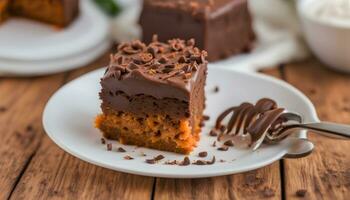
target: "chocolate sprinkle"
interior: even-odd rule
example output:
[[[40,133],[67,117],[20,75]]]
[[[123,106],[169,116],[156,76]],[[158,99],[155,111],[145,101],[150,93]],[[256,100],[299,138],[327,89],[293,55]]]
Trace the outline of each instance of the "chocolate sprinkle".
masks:
[[[110,151],[112,150],[112,145],[113,144],[109,143],[107,145],[107,150]]]
[[[216,159],[214,155],[211,161],[207,161],[207,164],[210,165],[215,163],[216,161]]]
[[[159,155],[153,158],[155,159],[153,160],[158,161],[164,159],[164,156],[163,155]]]
[[[296,191],[296,196],[299,197],[305,197],[307,192],[307,190],[305,189],[300,189]]]
[[[227,151],[228,149],[228,147],[227,146],[224,146],[217,148],[217,150],[222,151]]]
[[[206,161],[202,160],[197,160],[191,164],[198,165],[205,165],[208,163]]]
[[[217,136],[218,135],[217,131],[213,130],[212,129],[209,133],[210,136]]]
[[[205,121],[207,121],[211,118],[207,115],[203,115],[203,120]]]
[[[154,159],[146,159],[145,162],[149,164],[155,164],[156,162],[156,160]]]
[[[216,141],[214,141],[212,145],[214,147],[216,147]]]
[[[189,157],[186,156],[183,161],[178,165],[182,166],[186,166],[191,164]]]
[[[167,161],[163,164],[170,165],[176,165],[177,164],[177,160],[172,160],[174,161]]]
[[[214,87],[214,91],[215,93],[219,92],[219,87],[217,86]]]
[[[126,152],[126,150],[121,147],[120,146],[117,150],[117,152]]]
[[[209,154],[205,151],[201,152],[199,152],[198,156],[201,157],[205,157]]]
[[[123,159],[128,160],[133,160],[134,158],[128,155],[123,157],[125,158]]]
[[[234,144],[232,140],[227,140],[224,144],[224,145],[229,146],[234,146]]]

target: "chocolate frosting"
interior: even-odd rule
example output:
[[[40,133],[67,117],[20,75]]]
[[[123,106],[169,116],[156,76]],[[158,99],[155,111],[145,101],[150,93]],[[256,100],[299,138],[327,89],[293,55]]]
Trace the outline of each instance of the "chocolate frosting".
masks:
[[[206,62],[207,53],[194,47],[195,43],[193,39],[186,41],[178,39],[169,40],[167,43],[158,42],[156,34],[149,46],[137,40],[129,43],[123,43],[118,46],[118,51],[115,55],[111,55],[110,63],[101,81],[102,89],[101,98],[106,99],[110,98],[107,92],[116,92],[121,91],[130,96],[144,94],[151,96],[158,99],[167,98],[173,98],[189,102],[190,94],[199,76],[203,76],[206,70],[207,60]]]
[[[266,98],[261,99],[254,105],[250,103],[246,102],[243,103],[239,106],[229,108],[219,115],[218,119],[217,117],[215,128],[218,130],[222,130],[221,133],[222,134],[238,135],[241,131],[244,134],[249,134],[251,137],[253,142],[257,141],[264,133],[268,129],[274,129],[280,122],[284,121],[279,119],[285,108],[278,108],[277,104],[274,100]],[[225,118],[231,114],[231,116],[228,121],[226,129],[222,129],[222,123]]]
[[[206,17],[210,17],[210,16],[214,17],[217,15],[230,9],[233,5],[238,3],[243,0],[145,0],[147,4],[149,4],[163,8],[174,9],[179,9],[185,12],[189,12],[193,15],[195,16]]]

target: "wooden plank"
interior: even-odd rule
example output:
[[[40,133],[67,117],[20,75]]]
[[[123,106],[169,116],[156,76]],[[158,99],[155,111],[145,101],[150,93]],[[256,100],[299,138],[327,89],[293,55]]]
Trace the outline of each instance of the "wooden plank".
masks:
[[[269,199],[280,199],[281,197],[279,163],[277,162],[269,166],[251,172],[240,174],[217,177],[200,179],[167,179],[163,178],[157,179],[155,191],[155,200],[190,199],[207,200],[214,200],[218,199],[222,200],[229,199],[262,199],[260,198]]]
[[[100,199],[150,199],[153,185],[154,178],[132,175],[102,168],[82,161],[66,153],[57,147],[46,135],[37,153],[34,157],[15,190],[11,199]]]
[[[281,199],[281,189],[280,166],[279,162],[276,162],[271,165],[265,167],[251,172],[240,174],[217,177],[201,179],[157,179],[156,184],[155,192],[154,196],[156,200],[179,199],[198,199],[203,200],[208,199],[212,200],[219,199],[258,199],[262,198],[271,199]],[[280,69],[276,68],[272,69],[261,70],[262,73],[276,77],[281,78]]]
[[[62,83],[64,79],[64,74],[57,74],[59,75],[34,78],[1,78],[0,87],[1,94],[0,103],[0,136],[1,134],[0,147],[0,199],[5,199],[10,196],[11,192],[16,184],[18,180],[30,161],[32,156],[38,147],[43,134],[41,122],[41,118],[44,104],[50,96]]]
[[[40,198],[44,199],[48,198],[63,199],[151,199],[154,178],[133,175],[117,172],[92,165],[71,156],[60,149],[45,135],[38,152],[33,158],[14,192],[12,196],[13,199],[36,199]],[[107,53],[96,61],[85,68],[69,72],[66,79],[68,81],[82,74],[105,65],[108,61],[109,53]]]
[[[305,158],[294,160],[285,160],[285,171],[286,195],[287,199],[298,199],[296,192],[303,189],[307,190],[305,199],[349,199],[350,195],[350,153],[350,142],[331,139],[320,136],[309,134],[311,140],[315,143],[316,147],[315,151],[309,156]],[[349,124],[350,122],[350,75],[345,75],[327,69],[318,62],[314,60],[310,60],[303,63],[293,64],[286,67],[285,72],[286,80],[306,94],[312,101],[316,107],[321,120],[325,120]]]

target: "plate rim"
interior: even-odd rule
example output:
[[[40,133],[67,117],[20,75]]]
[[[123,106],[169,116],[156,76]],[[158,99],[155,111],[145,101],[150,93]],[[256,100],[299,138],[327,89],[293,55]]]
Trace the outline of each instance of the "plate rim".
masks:
[[[221,176],[225,175],[236,174],[261,168],[281,159],[288,153],[288,149],[286,147],[272,157],[264,161],[257,163],[253,163],[246,168],[239,170],[233,170],[229,168],[216,172],[204,173],[192,174],[188,174],[184,173],[180,174],[163,172],[159,172],[155,173],[146,171],[130,169],[123,167],[113,165],[109,163],[102,163],[93,159],[91,159],[84,155],[76,152],[55,138],[54,134],[48,132],[48,128],[46,125],[48,109],[51,103],[57,94],[61,91],[78,81],[88,76],[92,76],[92,74],[102,73],[106,68],[101,68],[92,71],[81,76],[69,82],[64,85],[52,95],[45,106],[42,119],[43,127],[46,133],[53,142],[57,145],[63,150],[77,158],[89,163],[102,167],[116,171],[145,176],[155,177],[170,178],[200,178]],[[219,68],[215,67],[215,70],[226,71],[226,72],[242,74],[274,83],[280,85],[289,89],[303,100],[307,107],[310,120],[317,122],[319,120],[317,116],[316,110],[314,106],[310,100],[300,91],[288,83],[273,77],[266,75],[262,74],[245,72],[229,69]],[[306,134],[301,134],[299,138],[306,138]]]

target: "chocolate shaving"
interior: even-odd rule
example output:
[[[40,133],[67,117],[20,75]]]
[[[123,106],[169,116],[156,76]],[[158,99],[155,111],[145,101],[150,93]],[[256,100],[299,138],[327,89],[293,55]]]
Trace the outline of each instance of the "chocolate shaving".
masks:
[[[179,63],[186,63],[186,58],[183,56],[181,56],[178,60]]]
[[[192,38],[188,40],[187,43],[188,46],[194,46],[195,44],[195,40]]]
[[[186,156],[183,161],[178,165],[182,166],[186,166],[191,164],[189,157]]]
[[[110,151],[112,150],[112,145],[113,144],[109,143],[107,145],[107,150]]]
[[[191,164],[198,165],[205,165],[208,163],[206,161],[202,160],[197,160]]]
[[[224,146],[217,148],[217,150],[222,151],[227,151],[228,149],[228,147],[227,146]]]
[[[211,165],[215,163],[216,161],[216,159],[214,155],[211,161],[209,161],[205,162],[209,165]]]
[[[163,155],[159,155],[153,158],[155,159],[153,160],[158,161],[164,159],[164,156]]]
[[[234,144],[232,140],[226,140],[228,141],[224,142],[224,145],[229,146],[234,146]]]
[[[211,130],[209,133],[210,136],[217,136],[218,134],[216,130]]]
[[[129,63],[128,68],[132,70],[140,68],[134,63]]]
[[[217,86],[214,87],[214,91],[215,93],[219,92],[219,87]]]
[[[199,152],[198,156],[201,157],[205,157],[209,154],[208,153],[204,151],[205,152]]]
[[[156,162],[156,160],[154,159],[146,159],[145,162],[149,164],[155,164]]]
[[[152,42],[158,42],[158,35],[156,34],[155,33],[152,37]]]
[[[34,129],[32,125],[27,125],[26,130],[28,132],[32,132]]]
[[[167,161],[163,164],[170,165],[176,165],[177,164],[177,160],[173,160],[171,161]]]
[[[164,73],[168,73],[173,71],[173,69],[171,68],[165,68],[161,71]]]
[[[102,144],[106,144],[106,142],[105,138],[101,138],[101,142]]]
[[[117,150],[117,152],[126,152],[126,150],[121,147],[120,146]]]
[[[216,141],[214,141],[212,145],[214,147],[216,147]]]
[[[203,120],[205,121],[207,121],[211,118],[207,115],[203,115]]]
[[[133,160],[134,158],[128,155],[123,157],[125,158],[123,159],[128,160]]]
[[[165,57],[163,56],[157,61],[162,64],[166,64],[168,61],[169,60]]]
[[[124,62],[124,57],[123,56],[119,56],[117,59],[117,63],[120,65],[122,65]]]
[[[307,190],[305,189],[300,189],[296,191],[296,196],[299,197],[305,197],[307,192]]]
[[[149,53],[154,57],[155,57],[158,50],[158,48],[154,46],[150,46],[147,48],[147,52]]]

